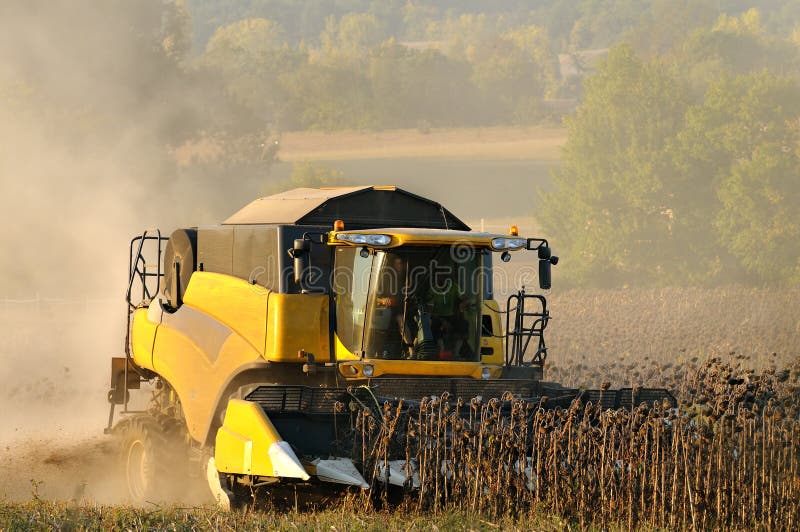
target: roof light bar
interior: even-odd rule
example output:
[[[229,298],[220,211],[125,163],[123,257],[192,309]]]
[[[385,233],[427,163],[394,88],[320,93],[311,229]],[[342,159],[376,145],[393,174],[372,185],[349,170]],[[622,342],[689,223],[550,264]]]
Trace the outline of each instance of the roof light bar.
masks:
[[[372,234],[350,233],[341,233],[336,235],[337,240],[346,242],[357,245],[378,246],[388,246],[391,242],[391,236],[383,234]]]
[[[525,248],[528,240],[524,238],[504,237],[492,238],[491,245],[492,249],[496,251],[516,250]]]

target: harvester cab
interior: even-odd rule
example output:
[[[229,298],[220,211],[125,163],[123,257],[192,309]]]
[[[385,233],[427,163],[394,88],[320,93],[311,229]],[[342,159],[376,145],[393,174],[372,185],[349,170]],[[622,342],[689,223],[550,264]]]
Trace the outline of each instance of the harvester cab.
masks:
[[[386,228],[348,231],[338,222],[340,229],[328,233],[326,242],[333,254],[331,293],[335,316],[335,344],[333,353],[344,379],[375,378],[385,375],[449,376],[487,379],[501,377],[504,367],[542,367],[546,353],[543,332],[549,318],[544,297],[519,292],[507,301],[517,303],[512,310],[507,303],[505,314],[515,317],[513,330],[516,341],[504,344],[500,325],[502,313],[493,296],[492,275],[492,254],[544,247],[547,241],[508,236],[437,229]],[[538,336],[537,349],[533,357],[526,358],[530,339]],[[540,304],[536,311],[524,312],[525,301],[535,300]],[[294,277],[302,280],[306,275],[300,270]],[[529,327],[524,326],[527,317],[535,319]],[[415,362],[442,362],[438,364],[419,364]],[[541,378],[541,374],[530,373],[531,377]]]
[[[516,290],[502,306],[495,300],[492,271],[495,256],[506,262],[515,252],[536,251],[540,288],[550,289],[551,267],[558,262],[545,239],[523,238],[514,227],[507,235],[474,232],[440,204],[394,187],[296,189],[256,200],[218,226],[178,229],[168,238],[151,231],[131,241],[126,356],[113,359],[108,430],[121,437],[123,473],[134,501],[163,496],[169,470],[204,471],[209,485],[222,505],[238,500],[243,487],[292,485],[369,487],[374,481],[410,487],[416,482],[412,462],[398,457],[368,464],[355,436],[357,411],[411,407],[425,396],[537,401],[547,395],[549,407],[567,406],[583,393],[542,381],[547,352],[544,334],[550,316],[544,296]],[[130,391],[150,387],[150,405],[138,411],[129,408]],[[624,389],[614,395],[606,391],[603,401],[626,402]],[[114,426],[115,405],[122,405],[121,420]]]

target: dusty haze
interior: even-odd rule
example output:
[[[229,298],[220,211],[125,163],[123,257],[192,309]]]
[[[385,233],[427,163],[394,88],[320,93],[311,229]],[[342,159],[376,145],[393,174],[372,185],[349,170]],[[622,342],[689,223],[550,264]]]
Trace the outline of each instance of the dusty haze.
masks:
[[[0,5],[0,208],[2,251],[0,255],[0,406],[0,498],[25,499],[35,494],[63,499],[88,498],[110,503],[117,500],[107,465],[114,453],[101,433],[106,423],[109,357],[123,354],[128,241],[145,227],[159,227],[167,233],[176,227],[217,223],[260,192],[266,182],[286,178],[291,171],[289,158],[265,173],[244,174],[177,165],[172,154],[225,112],[191,72],[174,67],[182,58],[174,52],[176,30],[162,0],[3,0]],[[645,353],[653,360],[695,357],[732,351],[750,357],[774,352],[795,360],[799,327],[796,292],[760,292],[746,288],[695,293],[695,299],[686,299],[680,289],[633,292],[558,292],[558,269],[554,270],[550,354],[564,379],[578,380],[570,365],[639,364],[635,356]],[[527,199],[556,163],[552,158],[543,161],[506,161],[462,159],[454,162],[410,157],[402,160],[328,161],[359,183],[395,183],[442,202],[477,229],[488,212],[485,229],[500,232],[514,222],[525,232],[537,229]],[[505,293],[514,285],[535,283],[522,261],[512,262]],[[435,182],[419,171],[423,165],[446,176]],[[602,309],[613,304],[617,312],[609,317]],[[561,316],[570,324],[559,329]]]
[[[170,154],[184,124],[196,125],[208,111],[209,102],[193,93],[190,81],[177,78],[161,48],[166,31],[158,2],[13,0],[0,4],[0,144],[0,220],[3,226],[0,268],[0,317],[2,325],[0,378],[5,384],[0,392],[0,498],[26,499],[34,494],[62,498],[84,496],[109,501],[107,459],[113,455],[101,436],[108,410],[105,395],[108,387],[109,357],[123,353],[128,240],[145,227],[160,227],[167,232],[177,226],[216,223],[261,189],[258,183],[221,182],[177,168]]]
[[[0,258],[0,313],[2,317],[0,410],[3,418],[1,433],[0,497],[25,498],[33,492],[29,479],[44,480],[37,492],[66,499],[81,491],[96,496],[107,490],[87,456],[103,448],[99,443],[69,443],[54,448],[48,441],[78,441],[89,435],[101,435],[108,409],[104,397],[108,385],[109,357],[123,352],[127,240],[146,225],[171,225],[191,214],[198,223],[213,221],[217,212],[184,201],[186,187],[179,182],[167,155],[167,129],[192,114],[190,98],[177,107],[171,104],[180,96],[173,81],[159,69],[158,54],[147,46],[159,42],[158,2],[11,1],[0,4],[0,184],[0,220],[4,228]],[[156,27],[154,36],[138,34],[140,27]]]

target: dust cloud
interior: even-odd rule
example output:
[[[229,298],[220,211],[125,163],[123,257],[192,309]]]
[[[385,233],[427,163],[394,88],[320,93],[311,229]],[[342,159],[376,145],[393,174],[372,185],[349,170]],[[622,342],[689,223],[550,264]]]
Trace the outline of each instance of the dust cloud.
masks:
[[[178,175],[169,157],[169,146],[183,125],[195,119],[202,105],[184,90],[166,47],[165,4],[160,1],[7,0],[0,4],[0,217],[2,228],[0,260],[0,408],[0,498],[25,499],[35,495],[60,498],[90,497],[108,502],[110,450],[102,431],[107,422],[110,357],[123,354],[129,239],[145,227],[214,222],[224,213],[198,207],[193,198],[214,196],[209,184]]]
[[[179,168],[170,154],[216,112],[209,90],[199,88],[189,69],[178,68],[181,41],[192,40],[170,11],[173,4],[159,0],[108,0],[6,0],[0,4],[0,214],[2,250],[0,254],[0,396],[0,498],[22,500],[37,496],[63,499],[83,498],[112,503],[117,492],[112,487],[114,452],[102,431],[107,422],[110,357],[123,354],[128,266],[128,241],[147,227],[160,227],[166,231],[175,227],[218,222],[259,192],[260,184],[229,181]]]

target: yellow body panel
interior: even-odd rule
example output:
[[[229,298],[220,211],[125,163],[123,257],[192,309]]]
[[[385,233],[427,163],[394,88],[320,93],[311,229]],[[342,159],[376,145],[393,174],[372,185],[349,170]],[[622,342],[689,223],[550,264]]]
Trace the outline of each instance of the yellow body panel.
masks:
[[[265,368],[272,362],[301,362],[297,357],[300,349],[313,353],[317,361],[324,362],[330,359],[328,295],[313,294],[291,295],[274,293],[263,287],[253,285],[242,279],[212,272],[193,272],[180,308],[172,313],[163,313],[161,324],[149,322],[146,309],[137,310],[133,316],[131,342],[133,358],[138,365],[156,372],[167,381],[179,396],[190,435],[198,441],[205,441],[207,435],[224,390],[233,377],[246,369]]]
[[[228,403],[223,424],[217,432],[215,448],[215,461],[217,469],[222,472],[263,476],[278,476],[275,472],[268,452],[271,445],[282,440],[277,430],[257,403],[232,398]]]
[[[483,314],[491,316],[493,336],[481,336],[480,342],[481,348],[488,348],[492,349],[492,354],[480,357],[483,363],[501,365],[505,363],[505,359],[503,338],[499,337],[502,333],[501,315],[499,311],[499,304],[494,300],[487,300],[484,307]]]
[[[217,353],[209,353],[193,342],[190,337],[177,330],[162,325],[158,330],[154,359],[155,371],[165,379],[176,391],[180,399],[188,430],[192,437],[198,441],[204,441],[222,392],[231,377],[238,373],[244,368],[252,368],[260,363],[266,366],[260,354],[242,337],[231,331]]]
[[[330,335],[329,296],[322,294],[284,294],[272,293],[269,300],[267,341],[265,358],[272,362],[298,362],[298,351],[303,350],[313,354],[317,363],[330,361]]]
[[[361,359],[361,357],[353,353],[346,347],[343,344],[339,338],[338,334],[334,334],[335,350],[335,356],[337,361],[357,361]]]
[[[190,435],[199,442],[205,440],[222,392],[232,377],[243,370],[267,365],[263,358],[266,336],[267,301],[271,293],[265,288],[251,285],[244,280],[220,274],[196,271],[192,276],[181,307],[173,313],[163,313],[161,325],[148,321],[146,309],[137,310],[132,318],[131,345],[133,359],[139,365],[156,372],[167,381],[179,397]],[[149,340],[154,334],[154,341]]]
[[[361,362],[346,362],[339,365],[340,374],[347,378],[356,379],[364,379],[363,368],[367,364],[373,367],[372,377],[379,377],[385,375],[432,376],[467,377],[482,379],[482,372],[484,368],[490,368],[491,378],[498,378],[502,372],[502,367],[490,366],[477,362],[439,361],[365,359]]]
[[[183,300],[185,304],[203,312],[235,331],[260,353],[265,351],[267,301],[271,294],[268,289],[248,282],[242,279],[222,274],[206,272],[195,272],[192,276]]]
[[[147,319],[147,308],[139,308],[134,311],[132,319],[131,338],[130,336],[132,358],[138,366],[147,369],[153,370],[153,358],[152,360],[153,348],[158,324],[151,322]]]

